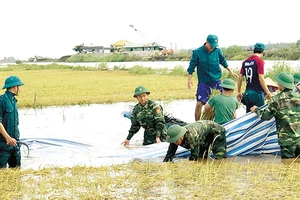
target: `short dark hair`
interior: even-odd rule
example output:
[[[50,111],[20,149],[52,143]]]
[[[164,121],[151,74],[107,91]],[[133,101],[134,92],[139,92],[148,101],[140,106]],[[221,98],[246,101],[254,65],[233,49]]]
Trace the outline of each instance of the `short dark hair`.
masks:
[[[260,48],[255,48],[254,51],[254,53],[261,53],[265,51]]]
[[[228,91],[233,90],[235,89],[224,88],[223,86],[223,90]]]

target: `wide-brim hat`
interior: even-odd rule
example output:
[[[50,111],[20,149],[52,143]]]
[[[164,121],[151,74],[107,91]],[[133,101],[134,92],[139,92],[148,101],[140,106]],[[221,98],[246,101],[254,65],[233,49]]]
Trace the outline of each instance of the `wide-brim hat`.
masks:
[[[167,142],[172,143],[173,143],[180,139],[187,131],[188,130],[184,127],[180,126],[176,124],[171,126],[170,126],[167,131]]]
[[[143,86],[139,86],[135,89],[133,97],[135,97],[135,98],[139,95],[144,94],[144,93],[148,95],[150,94],[149,90],[145,87]]]
[[[282,72],[276,76],[275,79],[279,84],[286,88],[290,89],[294,89],[295,87],[294,83],[294,79],[292,75],[286,72]]]
[[[233,79],[229,78],[225,79],[224,80],[220,85],[221,87],[229,89],[235,89],[235,81]]]
[[[300,72],[296,73],[295,73],[293,77],[294,77],[294,82],[298,83],[300,80]]]
[[[11,88],[11,87],[24,85],[24,83],[16,76],[12,76],[8,77],[5,81],[5,83],[2,89],[4,89]]]
[[[265,77],[265,82],[267,86],[269,86],[274,87],[278,89],[278,86],[271,78],[267,77],[266,79]]]

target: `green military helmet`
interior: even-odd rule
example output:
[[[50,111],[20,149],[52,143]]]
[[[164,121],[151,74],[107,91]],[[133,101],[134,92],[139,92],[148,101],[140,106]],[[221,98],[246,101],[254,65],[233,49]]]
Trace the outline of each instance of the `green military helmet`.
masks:
[[[146,93],[148,96],[150,93],[147,88],[146,88],[143,86],[139,86],[135,89],[134,96],[132,97],[137,97],[138,95]]]
[[[11,88],[11,87],[24,85],[24,83],[16,76],[12,76],[8,77],[5,81],[5,83],[2,89]]]
[[[294,83],[294,79],[292,75],[286,72],[282,72],[276,76],[275,79],[279,84],[286,88],[290,89],[294,89],[295,87]]]
[[[171,126],[170,126],[167,131],[167,142],[172,143],[173,143],[180,139],[187,131],[188,130],[184,127],[180,126],[176,124]]]
[[[221,87],[229,89],[235,89],[235,81],[234,80],[230,78],[225,78],[227,79],[224,79],[220,85]]]
[[[294,82],[298,83],[300,80],[300,72],[296,73],[295,73],[293,77],[294,77]]]

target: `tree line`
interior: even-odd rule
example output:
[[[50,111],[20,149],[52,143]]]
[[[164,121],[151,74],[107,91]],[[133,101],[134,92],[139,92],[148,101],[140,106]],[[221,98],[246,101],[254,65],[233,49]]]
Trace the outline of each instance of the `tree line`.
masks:
[[[74,62],[115,62],[146,61],[144,60],[153,61],[189,61],[191,57],[193,49],[183,49],[179,50],[173,54],[169,55],[153,55],[146,58],[133,53],[109,54],[88,54],[82,52],[83,44],[80,44],[72,49],[78,53],[70,57],[65,61]],[[300,60],[300,39],[295,43],[289,43],[265,44],[266,48],[264,56],[264,60]],[[221,48],[227,60],[243,60],[250,56],[253,52],[253,47],[233,45],[225,48]]]

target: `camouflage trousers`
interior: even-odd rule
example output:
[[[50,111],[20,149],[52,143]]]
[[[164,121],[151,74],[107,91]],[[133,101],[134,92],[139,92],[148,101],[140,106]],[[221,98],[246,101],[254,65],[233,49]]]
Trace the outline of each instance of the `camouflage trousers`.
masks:
[[[144,145],[148,145],[156,143],[156,135],[152,132],[153,133],[145,131],[144,134],[143,146]],[[164,132],[160,137],[161,142],[165,142],[166,140],[166,136],[167,136]]]
[[[294,145],[292,146],[283,146],[279,147],[281,148],[281,157],[284,158],[294,158],[300,155],[300,145]]]

